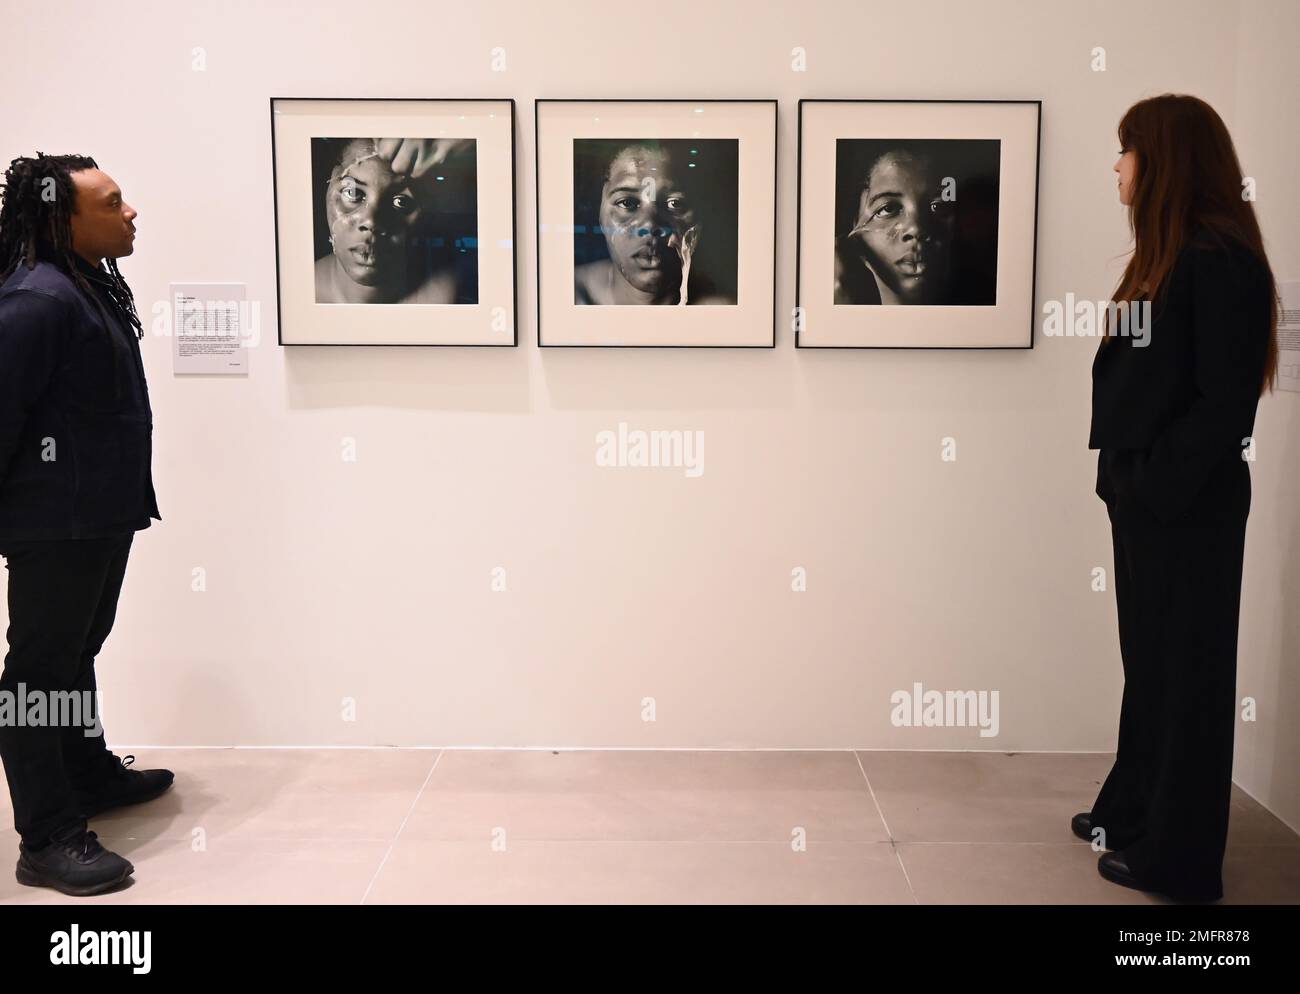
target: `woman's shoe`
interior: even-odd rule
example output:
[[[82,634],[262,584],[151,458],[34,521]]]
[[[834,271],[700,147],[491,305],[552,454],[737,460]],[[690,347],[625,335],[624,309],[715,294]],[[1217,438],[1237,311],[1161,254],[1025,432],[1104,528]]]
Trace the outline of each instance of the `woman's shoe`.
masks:
[[[1098,868],[1100,875],[1111,882],[1140,891],[1155,893],[1181,902],[1192,903],[1212,903],[1221,899],[1223,895],[1221,887],[1209,891],[1195,892],[1177,888],[1153,885],[1139,880],[1133,873],[1122,852],[1108,852],[1099,857]]]
[[[1134,889],[1145,891],[1153,889],[1139,882],[1130,869],[1122,852],[1107,852],[1100,856],[1098,862],[1098,869],[1101,876],[1111,882]]]
[[[1073,816],[1071,823],[1072,833],[1081,839],[1090,843],[1094,843],[1091,812],[1083,812]]]
[[[1074,815],[1071,822],[1071,829],[1074,835],[1085,841],[1098,844],[1098,848],[1110,851],[1120,850],[1136,842],[1136,838],[1120,840],[1120,844],[1114,844],[1108,840],[1104,827],[1098,826],[1094,828],[1091,812],[1084,812]],[[1094,838],[1094,831],[1100,832],[1100,838]]]

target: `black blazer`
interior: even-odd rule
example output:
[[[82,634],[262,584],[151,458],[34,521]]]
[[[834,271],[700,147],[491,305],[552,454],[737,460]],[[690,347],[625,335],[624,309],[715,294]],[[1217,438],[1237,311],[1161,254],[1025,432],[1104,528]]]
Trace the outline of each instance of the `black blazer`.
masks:
[[[1092,369],[1092,414],[1089,448],[1099,449],[1097,493],[1109,502],[1116,495],[1133,498],[1164,523],[1214,513],[1214,505],[1249,496],[1249,474],[1241,453],[1253,430],[1271,328],[1272,307],[1265,264],[1243,245],[1221,243],[1203,228],[1197,228],[1179,255],[1142,347],[1134,336],[1116,337],[1097,352]]]
[[[0,288],[0,546],[11,540],[87,538],[128,532],[150,526],[150,518],[160,519],[151,476],[152,415],[136,331],[96,281],[108,276],[85,262],[78,263],[93,289],[93,297],[77,287],[66,270],[50,262],[39,260],[30,272],[22,263]]]

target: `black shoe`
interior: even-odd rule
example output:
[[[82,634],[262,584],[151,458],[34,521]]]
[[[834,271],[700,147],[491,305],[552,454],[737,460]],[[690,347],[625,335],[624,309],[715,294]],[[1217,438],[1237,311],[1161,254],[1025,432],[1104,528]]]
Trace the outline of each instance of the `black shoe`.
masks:
[[[1099,857],[1098,868],[1100,875],[1111,882],[1140,891],[1155,893],[1167,898],[1190,903],[1212,903],[1222,898],[1222,889],[1219,888],[1212,892],[1195,892],[1180,888],[1160,886],[1139,880],[1133,873],[1122,852],[1108,852]]]
[[[1071,822],[1071,827],[1073,834],[1087,842],[1092,843],[1099,841],[1094,839],[1093,834],[1094,829],[1091,812],[1084,812],[1074,815]],[[1128,840],[1119,845],[1109,843],[1103,827],[1100,848],[1105,850],[1112,851],[1124,848],[1135,840]]]
[[[77,822],[55,833],[48,844],[42,848],[32,849],[20,843],[20,855],[16,868],[16,878],[19,883],[29,886],[46,886],[72,896],[86,896],[100,893],[120,885],[133,871],[133,865],[122,857],[106,849],[99,843],[95,832],[87,830],[84,823]]]
[[[1101,876],[1111,882],[1134,889],[1146,891],[1151,889],[1136,878],[1129,867],[1122,852],[1107,852],[1100,856],[1098,862],[1098,869]]]
[[[1073,816],[1071,824],[1072,833],[1081,839],[1090,843],[1094,841],[1092,834],[1091,816],[1091,812],[1083,812]]]
[[[1123,852],[1114,851],[1105,853],[1098,859],[1098,869],[1101,876],[1111,882],[1133,889],[1145,892],[1158,893],[1167,897],[1171,895],[1163,888],[1139,879],[1131,869]]]
[[[78,800],[82,814],[87,818],[111,809],[144,802],[154,799],[169,789],[175,779],[172,771],[163,769],[143,770],[132,770],[127,768],[134,762],[134,755],[130,755],[119,761],[114,755],[102,778],[86,791],[78,791]]]

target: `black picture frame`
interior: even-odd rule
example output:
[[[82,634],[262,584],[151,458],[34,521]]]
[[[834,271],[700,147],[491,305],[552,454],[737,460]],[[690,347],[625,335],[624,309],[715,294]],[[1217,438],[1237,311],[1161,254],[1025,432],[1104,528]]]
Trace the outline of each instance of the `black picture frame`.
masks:
[[[516,100],[512,97],[434,97],[336,96],[315,94],[291,96],[271,96],[268,101],[271,139],[273,210],[273,226],[275,245],[277,345],[286,348],[510,348],[519,346],[518,275],[518,195],[517,156],[518,152]],[[378,102],[391,103],[494,103],[507,105],[509,109],[510,155],[511,309],[511,341],[504,342],[285,342],[283,334],[283,283],[281,269],[280,213],[275,120],[276,104],[281,101]]]
[[[534,99],[534,161],[535,199],[533,232],[540,237],[541,215],[541,178],[542,172],[540,143],[538,139],[542,104],[685,104],[708,105],[745,104],[771,104],[773,145],[772,288],[770,310],[772,323],[770,340],[759,344],[673,343],[646,343],[624,344],[546,342],[543,335],[542,266],[543,251],[538,237],[536,266],[537,346],[544,349],[763,349],[774,350],[777,343],[776,289],[777,285],[777,245],[780,219],[777,204],[779,189],[780,118],[778,98],[724,98],[578,97],[546,97]]]
[[[1024,344],[992,345],[936,345],[914,344],[883,345],[865,344],[835,345],[809,345],[802,342],[800,322],[794,321],[795,348],[808,350],[861,349],[884,350],[1032,350],[1035,344],[1037,320],[1037,255],[1041,166],[1042,162],[1042,99],[943,99],[921,98],[800,98],[798,102],[796,176],[795,314],[799,315],[804,304],[803,251],[805,198],[804,193],[804,105],[825,104],[1024,105],[1035,107],[1034,156],[1033,227],[1029,289],[1030,307],[1028,341]]]

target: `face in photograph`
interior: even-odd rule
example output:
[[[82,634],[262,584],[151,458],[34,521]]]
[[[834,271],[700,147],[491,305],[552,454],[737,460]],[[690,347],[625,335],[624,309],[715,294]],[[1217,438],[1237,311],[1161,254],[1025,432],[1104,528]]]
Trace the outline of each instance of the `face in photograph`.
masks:
[[[912,141],[842,141],[837,169],[837,220],[835,303],[905,304],[994,304],[996,283],[997,163],[999,144],[996,140],[916,140]]]
[[[476,294],[476,211],[473,169],[474,141],[453,139],[312,139],[318,191],[317,225],[325,227],[328,252],[315,263],[317,303],[459,303]]]
[[[577,140],[574,153],[587,161],[575,164],[575,181],[582,183],[583,172],[598,167],[599,188],[593,183],[578,195],[578,212],[595,204],[591,228],[601,239],[596,260],[582,261],[583,244],[575,239],[575,302],[581,304],[735,304],[736,185],[734,181],[737,143],[733,140],[617,142]],[[584,231],[589,225],[580,222],[574,228]],[[730,267],[723,259],[730,253]]]
[[[869,169],[859,199],[859,209],[855,225],[847,237],[861,240],[861,259],[875,277],[882,304],[914,304],[931,303],[941,298],[946,285],[954,222],[953,206],[943,198],[943,174],[932,157],[898,149],[884,153]]]

